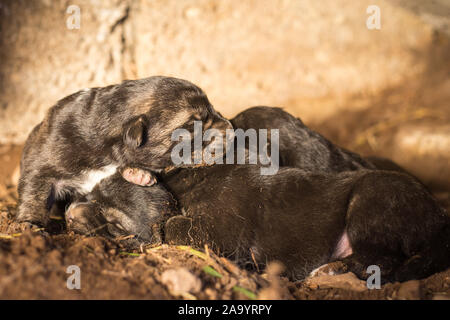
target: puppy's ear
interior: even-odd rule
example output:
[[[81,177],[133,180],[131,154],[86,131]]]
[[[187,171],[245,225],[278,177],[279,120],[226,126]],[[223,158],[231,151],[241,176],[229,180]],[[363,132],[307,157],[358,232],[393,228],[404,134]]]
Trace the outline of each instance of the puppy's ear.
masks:
[[[133,148],[137,148],[143,144],[144,144],[147,138],[147,123],[145,115],[141,115],[130,120],[124,127],[123,136],[123,140],[126,146]]]

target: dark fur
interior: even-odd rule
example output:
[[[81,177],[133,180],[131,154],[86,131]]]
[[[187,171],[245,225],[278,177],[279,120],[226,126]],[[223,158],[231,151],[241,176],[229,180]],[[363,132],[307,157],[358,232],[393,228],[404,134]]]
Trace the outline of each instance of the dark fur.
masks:
[[[334,144],[319,133],[312,130],[305,125],[300,119],[295,117],[278,107],[256,106],[247,109],[237,115],[230,121],[235,129],[240,128],[245,131],[249,129],[279,129],[279,144],[280,166],[294,167],[313,172],[329,172],[333,173],[366,169],[393,171],[401,172],[411,175],[419,182],[419,179],[391,160],[375,156],[363,158],[359,155]],[[268,134],[269,143],[268,150],[270,150],[270,134]]]
[[[281,164],[287,166],[297,166],[313,172],[285,167],[274,176],[261,176],[258,166],[219,165],[201,168],[179,169],[162,175],[161,180],[177,199],[184,214],[169,218],[165,227],[165,236],[168,243],[187,244],[201,247],[205,244],[241,263],[252,262],[252,252],[257,263],[263,265],[272,260],[279,260],[286,266],[288,275],[293,279],[302,279],[315,268],[333,260],[332,256],[341,235],[347,231],[354,252],[343,260],[350,270],[364,278],[367,266],[375,264],[381,268],[383,280],[403,280],[424,277],[450,266],[450,216],[437,203],[426,189],[412,177],[402,173],[372,170],[375,166],[356,155],[332,145],[329,141],[305,127],[302,122],[275,108],[262,109],[252,108],[253,116],[246,116],[256,124],[244,121],[242,114],[232,120],[236,128],[280,128],[280,142]],[[109,236],[139,232],[138,226],[151,224],[176,212],[172,209],[169,215],[158,215],[154,210],[146,210],[156,201],[151,192],[161,185],[143,189],[149,194],[139,194],[131,200],[135,207],[132,211],[127,207],[130,202],[124,199],[115,199],[115,195],[131,185],[118,177],[114,186],[107,185],[89,195],[89,205],[70,222],[76,231],[86,228],[89,232],[103,226],[104,235]],[[155,234],[147,230],[145,240],[153,239]],[[135,223],[123,227],[122,221],[129,221],[130,216]],[[114,229],[117,223],[121,225],[120,232]],[[149,218],[145,212],[153,212]],[[220,180],[220,188],[215,187]]]
[[[245,131],[249,129],[279,129],[279,140],[280,166],[285,166],[301,168],[308,171],[321,172],[336,172],[349,171],[361,169],[376,169],[373,164],[363,159],[358,155],[335,145],[318,133],[308,128],[300,119],[293,116],[279,108],[273,107],[260,106],[247,109],[230,120],[235,129],[240,128]]]
[[[171,134],[175,128],[185,128],[192,132],[194,120],[202,120],[205,125],[203,129],[214,128],[224,131],[231,127],[230,123],[215,112],[203,91],[188,81],[165,77],[152,77],[148,79],[125,81],[121,84],[81,91],[64,98],[51,108],[43,122],[34,128],[26,143],[21,160],[21,175],[18,188],[19,194],[19,207],[17,220],[45,226],[48,222],[49,210],[56,201],[76,197],[83,193],[79,181],[87,172],[112,165],[121,168],[128,165],[144,168],[151,171],[158,171],[172,164],[170,153],[172,147]]]
[[[133,235],[132,242],[136,243],[153,243],[161,241],[161,227],[168,218],[179,213],[176,202],[172,196],[162,185],[158,184],[151,187],[143,187],[126,182],[118,172],[116,174],[103,180],[86,196],[76,199],[70,206],[65,214],[68,230],[87,235],[95,234],[110,238]]]
[[[423,277],[450,266],[450,218],[447,212],[441,208],[426,189],[412,177],[403,173],[373,170],[375,165],[333,145],[324,138],[308,129],[297,119],[276,108],[252,108],[233,119],[234,126],[242,128],[280,128],[280,151],[282,165],[299,166],[310,171],[287,167],[281,168],[277,174],[272,176],[261,176],[258,166],[235,165],[219,165],[201,168],[179,169],[162,175],[161,180],[177,199],[184,213],[169,219],[165,227],[166,240],[171,243],[189,244],[201,247],[205,244],[241,263],[251,262],[253,253],[258,264],[263,265],[270,260],[279,260],[285,264],[289,276],[293,279],[302,279],[315,268],[333,260],[332,255],[340,237],[346,230],[354,253],[343,260],[350,269],[364,279],[367,266],[374,264],[380,266],[383,280],[403,280]],[[133,201],[139,212],[152,205],[152,195],[136,197]],[[119,211],[128,209],[119,203],[110,204],[117,221],[125,218]],[[121,184],[127,185],[126,181],[118,179],[117,184],[107,196],[114,198]],[[399,167],[380,160],[378,165],[390,170],[401,171]],[[106,221],[89,221],[86,228],[95,228]],[[131,217],[139,222],[142,218],[130,210],[125,219]],[[94,201],[104,196],[92,195]],[[250,125],[248,119],[257,122]],[[109,203],[108,199],[99,203]]]
[[[346,229],[354,254],[344,259],[350,269],[363,278],[368,265],[377,265],[381,268],[383,280],[403,280],[423,277],[450,266],[450,217],[420,183],[410,176],[395,172],[364,170],[334,174],[312,173],[293,168],[281,168],[277,175],[261,177],[258,166],[217,165],[212,167],[179,170],[162,177],[168,188],[176,196],[180,206],[184,209],[186,215],[170,218],[165,227],[166,240],[170,243],[184,243],[201,247],[205,244],[240,262],[251,261],[250,249],[254,253],[257,263],[263,264],[272,260],[279,260],[286,266],[288,275],[293,279],[302,279],[315,268],[332,260],[331,256],[340,236]],[[212,187],[211,181],[221,181],[220,188]]]
[[[161,193],[160,184],[147,188],[132,185],[118,177],[113,181],[114,185],[107,183],[90,195],[90,201],[95,204],[76,217],[73,230],[84,233],[103,227],[99,234],[109,237],[137,233],[121,221],[133,220],[135,226],[150,225],[141,212],[153,212],[151,223],[169,218],[164,229],[165,241],[172,244],[186,244],[202,248],[206,243],[214,250],[242,264],[253,263],[252,252],[258,265],[264,266],[268,261],[277,260],[285,264],[287,275],[294,280],[302,279],[317,267],[334,260],[333,253],[342,234],[347,231],[353,254],[343,259],[349,270],[364,278],[368,276],[365,271],[369,265],[378,265],[382,273],[382,281],[405,280],[425,277],[450,266],[450,216],[421,184],[407,174],[389,171],[363,170],[335,174],[313,173],[294,168],[282,167],[276,175],[268,176],[260,175],[259,166],[243,165],[218,165],[209,167],[177,169],[161,176],[161,180],[175,197],[184,214],[174,216],[176,208],[165,214],[158,214],[157,210],[168,198],[154,196],[153,192]],[[118,224],[123,226],[119,233],[114,227]],[[151,242],[148,236],[137,240]],[[214,187],[216,180],[221,182],[220,188]],[[155,238],[155,231],[150,235]]]

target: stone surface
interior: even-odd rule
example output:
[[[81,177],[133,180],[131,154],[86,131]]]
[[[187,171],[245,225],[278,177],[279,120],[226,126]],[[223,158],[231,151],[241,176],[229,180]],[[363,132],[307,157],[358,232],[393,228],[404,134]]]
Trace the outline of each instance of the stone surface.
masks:
[[[71,3],[67,1],[40,1],[2,1],[0,7],[0,143],[11,142],[23,142],[34,125],[41,121],[47,109],[57,101],[65,96],[87,87],[104,85],[122,81],[122,35],[121,26],[114,27],[126,14],[127,3],[123,1],[110,1],[106,2],[83,0],[75,2],[81,7],[81,22],[80,29],[69,30],[65,24],[69,15],[65,12]]]
[[[319,120],[334,114],[344,108],[358,108],[358,104],[346,105],[348,97],[375,92],[418,75],[427,67],[428,60],[424,58],[432,42],[435,27],[446,31],[446,24],[438,21],[448,4],[444,1],[436,2],[432,10],[419,11],[401,2],[376,1],[381,10],[381,30],[366,29],[367,6],[372,4],[372,0],[352,1],[279,0],[225,1],[214,0],[184,1],[173,0],[139,1],[124,0],[104,1],[77,0],[73,2],[41,0],[31,1],[17,1],[7,0],[0,3],[0,143],[23,142],[34,125],[42,119],[46,110],[59,99],[85,87],[106,85],[119,82],[126,78],[140,78],[158,74],[170,75],[188,79],[201,86],[208,94],[212,103],[226,116],[231,116],[248,106],[261,104],[281,106],[306,120]],[[77,4],[81,10],[81,29],[69,30],[66,26],[67,6]],[[421,1],[412,1],[420,7]]]
[[[390,0],[394,3],[410,10],[416,14],[418,14],[422,20],[432,25],[436,28],[450,35],[450,2],[447,0],[416,1],[407,0]]]
[[[404,126],[399,129],[393,139],[393,141],[387,149],[392,159],[403,166],[407,170],[414,173],[426,184],[436,189],[441,189],[450,188],[450,125],[441,125],[423,123],[419,124]]]
[[[248,106],[265,104],[281,106],[307,120],[313,120],[330,114],[349,95],[362,92],[373,92],[417,74],[425,68],[424,62],[417,59],[431,43],[432,28],[410,12],[380,0],[379,4],[382,14],[382,30],[368,30],[366,26],[366,9],[373,1],[258,1],[201,1],[163,1],[155,1],[147,5],[138,5],[131,20],[132,28],[138,36],[132,43],[135,58],[137,77],[144,77],[150,74],[167,74],[190,79],[205,89],[214,105],[226,116],[231,116]]]

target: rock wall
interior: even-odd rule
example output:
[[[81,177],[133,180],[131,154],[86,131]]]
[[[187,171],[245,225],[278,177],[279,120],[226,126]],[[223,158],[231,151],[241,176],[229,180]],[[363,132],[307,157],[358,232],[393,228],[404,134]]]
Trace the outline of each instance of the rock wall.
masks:
[[[169,0],[141,1],[124,0],[106,1],[81,0],[65,1],[35,0],[31,1],[1,0],[0,8],[0,143],[22,143],[34,125],[41,121],[47,109],[59,99],[82,88],[117,83],[124,79],[140,78],[158,74],[169,75],[188,79],[202,87],[207,93],[212,103],[226,116],[232,116],[242,109],[254,105],[279,105],[310,122],[328,118],[343,108],[364,108],[357,103],[346,105],[349,97],[371,94],[418,76],[427,68],[428,61],[425,57],[432,43],[436,26],[401,1],[376,1],[381,11],[381,30],[370,30],[365,26],[369,15],[365,9],[375,1],[328,0],[252,0],[248,1],[236,0]],[[81,10],[80,29],[68,29],[66,24],[71,15],[66,12],[69,5],[77,5]],[[441,19],[438,27],[448,30],[447,20]],[[437,3],[444,9],[449,7],[444,0]]]

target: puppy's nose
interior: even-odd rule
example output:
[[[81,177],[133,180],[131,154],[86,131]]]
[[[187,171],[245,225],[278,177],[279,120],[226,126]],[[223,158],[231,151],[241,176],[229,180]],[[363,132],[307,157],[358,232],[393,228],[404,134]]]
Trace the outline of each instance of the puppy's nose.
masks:
[[[218,118],[220,119],[215,119],[215,121],[213,123],[212,127],[216,129],[225,131],[227,129],[233,129],[231,122],[226,119],[222,119]]]
[[[81,218],[83,216],[89,211],[92,209],[90,204],[86,203],[74,203],[70,205],[65,214],[66,224],[70,225],[74,223],[74,221],[79,221]]]

